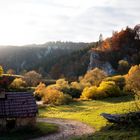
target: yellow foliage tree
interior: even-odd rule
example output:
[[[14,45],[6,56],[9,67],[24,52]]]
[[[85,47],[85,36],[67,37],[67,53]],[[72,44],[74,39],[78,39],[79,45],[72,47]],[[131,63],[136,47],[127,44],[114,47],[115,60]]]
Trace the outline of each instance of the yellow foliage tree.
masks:
[[[23,87],[27,84],[26,83],[22,78],[18,78],[14,79],[15,80],[11,83],[10,87],[15,88],[17,88],[15,89]]]
[[[0,64],[0,76],[2,76],[3,72],[3,68]]]
[[[62,94],[64,93],[55,89],[50,89],[46,88],[45,91],[45,95],[44,93],[43,100],[44,104],[49,104],[58,105],[67,104],[72,101],[72,97],[66,94]]]
[[[137,101],[135,101],[137,109],[139,109],[140,111],[140,65],[134,65],[136,66],[132,66],[129,71],[127,75],[125,76],[126,80],[126,84],[125,88],[127,91],[131,91],[131,92],[135,93],[135,100]]]
[[[139,83],[140,79],[140,65],[134,65],[136,66],[132,66],[129,71],[127,75],[125,76],[126,80],[126,88],[125,86],[126,90],[128,90],[132,91],[136,93],[138,91],[140,91],[140,81]]]
[[[46,87],[46,85],[44,83],[40,82],[38,86],[35,88],[35,93],[34,91],[35,98],[36,96],[38,100],[41,100],[42,96],[43,97]]]
[[[67,81],[64,79],[58,79],[56,82],[56,86],[57,86],[61,89],[70,87],[69,86],[68,81]]]
[[[80,79],[80,83],[84,86],[85,84],[85,88],[87,86],[92,86],[93,85],[98,86],[103,79],[107,77],[107,74],[102,70],[98,68],[96,68],[94,69],[89,71],[85,74],[83,78]]]
[[[88,87],[84,88],[83,93],[82,91],[81,99],[94,99],[97,93],[97,87],[95,86],[91,86],[93,87]]]

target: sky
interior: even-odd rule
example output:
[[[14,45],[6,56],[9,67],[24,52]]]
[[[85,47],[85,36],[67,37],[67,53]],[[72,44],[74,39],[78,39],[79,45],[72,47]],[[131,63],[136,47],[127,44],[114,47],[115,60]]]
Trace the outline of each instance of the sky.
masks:
[[[90,42],[97,41],[101,32],[104,38],[111,36],[112,31],[119,31],[127,26],[132,27],[132,29],[135,25],[140,23],[140,0],[0,0],[0,45],[19,45],[32,44],[36,43],[37,44],[44,43],[48,41],[62,41],[85,42]]]

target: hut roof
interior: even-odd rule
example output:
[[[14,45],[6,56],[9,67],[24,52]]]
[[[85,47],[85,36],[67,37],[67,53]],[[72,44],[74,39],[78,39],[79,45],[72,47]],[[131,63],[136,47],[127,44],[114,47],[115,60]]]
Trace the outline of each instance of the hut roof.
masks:
[[[32,94],[27,92],[8,92],[4,94],[6,95],[5,96],[4,98],[0,98],[0,118],[20,118],[31,117],[35,117],[37,113],[37,106],[34,98]]]

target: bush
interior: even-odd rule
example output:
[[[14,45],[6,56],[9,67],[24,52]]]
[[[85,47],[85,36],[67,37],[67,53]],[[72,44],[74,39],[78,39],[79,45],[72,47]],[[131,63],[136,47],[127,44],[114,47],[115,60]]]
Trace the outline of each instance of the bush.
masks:
[[[128,71],[130,67],[129,63],[127,62],[129,61],[124,60],[120,60],[118,63],[118,73],[122,74],[126,74]]]
[[[122,92],[121,91],[119,87],[114,83],[116,82],[110,81],[107,82],[103,81],[100,85],[99,87],[100,91],[101,91],[107,95],[109,97],[113,97],[120,96]]]
[[[140,81],[139,83],[140,79],[140,64],[138,65],[132,66],[129,71],[127,75],[125,75],[126,81],[126,83],[125,90],[129,92],[134,94],[135,95],[135,99],[136,107],[139,111],[140,109]]]
[[[88,87],[84,88],[83,93],[82,91],[81,99],[95,99],[97,92],[97,87],[95,86],[91,86],[93,87]]]
[[[70,87],[74,89],[76,89],[80,91],[82,91],[84,87],[81,83],[77,82],[71,82],[71,83]]]
[[[44,93],[43,100],[44,104],[48,104],[57,105],[67,104],[72,101],[72,97],[69,95],[64,94],[60,91],[55,89],[47,89],[46,87],[45,91],[45,95]]]
[[[140,79],[140,65],[134,65],[136,66],[132,66],[129,71],[127,75],[125,76],[126,82],[125,90],[127,91],[131,91],[135,93],[138,93],[136,92],[140,91],[140,81],[139,83]]]
[[[68,81],[67,81],[64,79],[59,79],[57,80],[55,85],[59,87],[59,89],[68,88],[69,86]]]
[[[44,94],[46,86],[44,83],[40,83],[35,89],[34,95],[36,99],[36,100],[40,101],[42,98]]]
[[[34,87],[38,85],[40,82],[42,78],[42,75],[33,70],[28,72],[24,75],[24,80],[25,80],[28,86],[34,86]]]
[[[13,89],[18,89],[22,88],[26,86],[26,82],[21,78],[18,78],[14,79],[15,80],[11,83],[10,87]]]
[[[85,77],[82,77],[79,79],[81,84],[86,86],[83,87],[89,86],[93,86],[91,85],[98,86],[103,79],[107,77],[107,74],[102,70],[98,68],[96,68],[94,69],[89,71],[83,76]]]
[[[79,98],[81,94],[81,90],[74,88],[66,88],[62,89],[62,92],[65,94],[70,94],[68,95],[72,96],[72,98]]]
[[[62,98],[58,98],[57,103],[57,105],[68,104],[71,102],[72,102],[72,97],[71,96],[67,94],[62,94],[64,95],[60,97]]]
[[[115,82],[116,85],[121,89],[123,89],[125,85],[125,77],[121,75],[116,75],[118,76],[107,77],[109,78],[104,79],[104,81],[111,81]]]
[[[0,64],[0,76],[2,76],[3,72],[3,68]]]
[[[123,93],[120,89],[115,83],[116,82],[110,81],[103,81],[100,85],[99,87],[94,86],[90,87],[86,87],[83,91],[81,97],[81,99],[99,99],[107,97],[115,97],[120,96],[125,94],[121,94]]]

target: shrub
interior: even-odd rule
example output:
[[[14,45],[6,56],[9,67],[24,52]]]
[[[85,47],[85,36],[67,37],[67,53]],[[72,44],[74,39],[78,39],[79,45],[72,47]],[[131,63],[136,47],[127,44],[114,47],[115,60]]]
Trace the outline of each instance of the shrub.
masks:
[[[83,93],[82,91],[81,99],[95,99],[95,97],[97,93],[97,87],[95,86],[91,86],[93,87],[88,87],[84,88]]]
[[[100,68],[96,68],[94,69],[89,71],[85,74],[83,78],[81,76],[80,81],[80,82],[82,85],[86,85],[83,87],[94,85],[94,86],[98,86],[103,79],[107,77],[107,75],[104,71],[99,69]]]
[[[70,87],[74,89],[76,89],[82,91],[84,87],[83,86],[81,83],[77,82],[71,82],[71,83]]]
[[[3,68],[0,64],[0,76],[2,76],[3,72]]]
[[[57,103],[57,105],[68,104],[71,102],[72,102],[72,97],[68,94],[62,94],[64,95],[60,97],[62,98],[58,98]]]
[[[120,60],[118,63],[118,72],[121,74],[126,74],[128,71],[130,67],[128,61],[124,60]]]
[[[74,88],[65,88],[61,90],[63,91],[62,92],[66,94],[68,94],[72,96],[72,98],[79,98],[81,94],[81,90]]]
[[[132,66],[129,71],[127,75],[126,76],[125,74],[126,82],[125,90],[134,94],[135,95],[135,99],[136,107],[139,111],[140,109],[140,81],[139,83],[140,79],[140,65],[134,65],[136,66]]]
[[[139,83],[140,79],[140,65],[134,65],[136,66],[132,66],[129,71],[127,75],[125,77],[126,81],[126,85],[125,88],[127,91],[131,91],[135,93],[139,91],[140,91],[140,81]]]
[[[116,82],[110,81],[103,81],[100,85],[99,87],[94,86],[90,87],[86,87],[83,91],[81,97],[81,99],[99,99],[107,97],[114,97],[118,96],[123,95],[120,89],[115,83]]]
[[[38,101],[41,100],[44,94],[46,86],[44,83],[40,83],[35,89],[34,95],[37,101],[38,99]]]
[[[26,82],[21,78],[18,78],[14,79],[15,80],[11,83],[10,87],[14,89],[18,89],[22,88],[26,86]]]
[[[42,78],[42,75],[33,70],[34,71],[31,71],[27,72],[24,76],[24,80],[25,80],[28,86],[37,86],[40,82]]]
[[[68,104],[72,99],[73,98],[69,95],[66,95],[61,92],[61,91],[54,89],[47,89],[46,87],[45,91],[45,95],[44,93],[43,100],[44,104],[50,104],[57,105]]]
[[[70,87],[69,86],[68,81],[67,81],[64,79],[58,79],[56,82],[56,86],[57,86],[61,89]]]
[[[119,95],[121,95],[121,91],[119,87],[114,83],[116,82],[110,81],[103,81],[98,88],[99,91],[100,89],[101,93],[102,91],[104,95],[105,94],[109,97],[121,96]]]
[[[111,81],[115,82],[116,85],[121,89],[123,89],[125,85],[125,77],[121,75],[117,75],[117,76],[108,77],[105,79],[103,80],[106,81]]]
[[[10,75],[14,75],[15,73],[16,72],[12,69],[8,69],[6,73]]]

